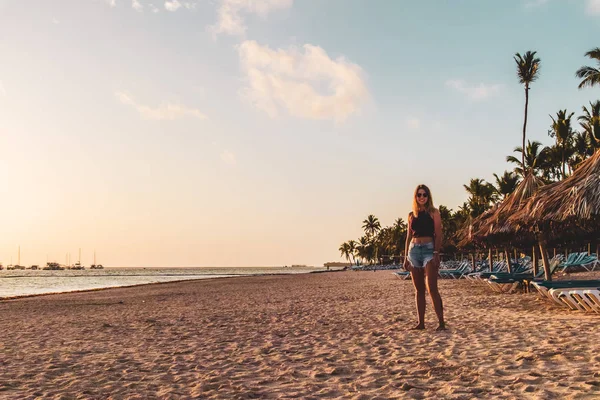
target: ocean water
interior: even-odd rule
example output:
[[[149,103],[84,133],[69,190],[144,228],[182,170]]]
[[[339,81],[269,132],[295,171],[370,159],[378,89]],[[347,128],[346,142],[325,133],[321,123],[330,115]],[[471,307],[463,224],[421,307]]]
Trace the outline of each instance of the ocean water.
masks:
[[[102,270],[68,270],[56,271],[34,270],[0,270],[0,299],[14,297],[42,294],[67,292],[114,287],[184,280],[205,279],[224,277],[275,274],[299,274],[326,270],[325,268],[311,267],[215,267],[203,267],[201,268],[106,268]]]

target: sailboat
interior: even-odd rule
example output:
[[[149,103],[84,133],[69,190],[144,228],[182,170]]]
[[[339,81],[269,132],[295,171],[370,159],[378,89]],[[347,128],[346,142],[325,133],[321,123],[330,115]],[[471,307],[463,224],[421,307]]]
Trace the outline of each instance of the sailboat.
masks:
[[[81,256],[81,248],[79,248],[79,258],[78,262],[77,262],[69,269],[78,270],[83,270],[84,268],[84,266],[80,264]]]
[[[14,270],[24,270],[25,268],[25,266],[21,266],[20,263],[20,245],[18,248],[18,261],[16,265],[12,265],[8,266],[7,269]],[[12,264],[12,262],[10,263]]]
[[[96,253],[94,250],[94,265],[93,263],[90,267],[90,269],[102,269],[104,268],[103,265],[99,264],[96,264]]]

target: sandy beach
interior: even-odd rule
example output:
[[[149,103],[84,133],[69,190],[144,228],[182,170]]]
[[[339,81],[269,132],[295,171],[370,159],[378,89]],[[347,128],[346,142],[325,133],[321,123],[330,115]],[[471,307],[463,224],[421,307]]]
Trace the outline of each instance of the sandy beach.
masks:
[[[0,302],[0,398],[122,399],[229,398],[340,398],[361,399],[414,398],[472,399],[476,398],[541,399],[599,398],[600,394],[600,316],[572,312],[537,299],[535,294],[499,295],[461,279],[440,281],[449,330],[435,333],[436,321],[428,298],[427,331],[409,331],[415,320],[412,282],[397,280],[389,271],[320,273],[290,276],[259,276],[182,282],[15,299]]]

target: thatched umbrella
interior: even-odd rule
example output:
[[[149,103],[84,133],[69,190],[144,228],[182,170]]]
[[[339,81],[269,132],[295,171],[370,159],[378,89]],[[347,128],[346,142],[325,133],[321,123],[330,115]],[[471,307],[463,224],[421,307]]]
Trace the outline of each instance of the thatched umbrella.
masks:
[[[529,199],[521,209],[507,220],[507,226],[514,231],[526,230],[537,234],[538,240],[544,263],[544,267],[547,281],[551,279],[546,250],[548,240],[561,236],[568,232],[569,235],[597,237],[600,233],[600,149],[593,156],[586,160],[565,180],[542,187]]]
[[[533,235],[523,231],[519,232],[513,229],[507,222],[508,218],[522,207],[526,202],[543,184],[541,180],[530,172],[519,184],[511,194],[506,197],[503,201],[474,220],[472,224],[468,227],[469,233],[467,237],[460,243],[464,243],[468,240],[480,243],[486,244],[490,253],[492,244],[499,244],[533,242]]]

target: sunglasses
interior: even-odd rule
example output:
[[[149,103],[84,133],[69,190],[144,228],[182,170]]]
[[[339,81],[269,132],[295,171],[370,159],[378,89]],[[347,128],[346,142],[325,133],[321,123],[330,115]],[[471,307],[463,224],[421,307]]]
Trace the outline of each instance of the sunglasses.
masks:
[[[417,193],[416,197],[419,198],[423,197],[424,198],[428,198],[428,194],[426,193]]]

